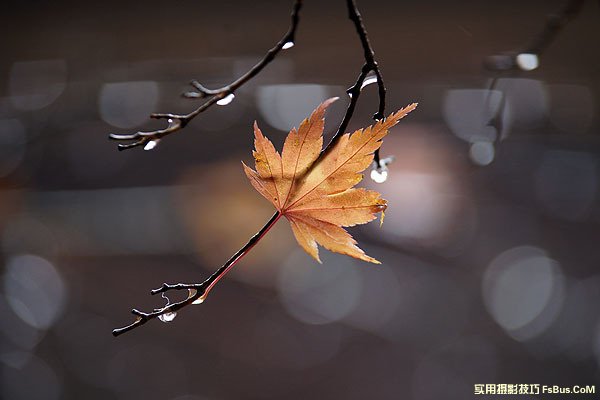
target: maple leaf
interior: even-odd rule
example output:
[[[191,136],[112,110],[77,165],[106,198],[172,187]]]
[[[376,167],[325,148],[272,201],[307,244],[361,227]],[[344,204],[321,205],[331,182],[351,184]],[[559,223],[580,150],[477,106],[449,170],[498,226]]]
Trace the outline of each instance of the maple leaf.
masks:
[[[372,163],[374,151],[382,145],[381,140],[400,119],[416,108],[417,104],[413,103],[373,125],[339,137],[336,143],[321,155],[323,140],[324,121],[323,116],[327,107],[338,98],[331,98],[319,105],[309,118],[302,121],[298,129],[292,129],[286,138],[281,156],[270,141],[263,135],[255,121],[254,127],[255,139],[255,171],[242,162],[245,173],[256,190],[274,205],[280,213],[288,219],[295,237],[301,247],[320,263],[317,243],[329,250],[374,263],[380,262],[367,255],[357,246],[356,242],[344,228],[368,222],[376,218],[376,213],[385,211],[387,203],[377,191],[353,187],[363,179],[362,172]]]

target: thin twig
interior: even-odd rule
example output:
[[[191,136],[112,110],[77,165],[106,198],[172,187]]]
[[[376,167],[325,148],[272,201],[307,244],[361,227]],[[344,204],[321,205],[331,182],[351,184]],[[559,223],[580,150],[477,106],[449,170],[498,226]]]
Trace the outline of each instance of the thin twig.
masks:
[[[302,6],[302,0],[295,0],[291,14],[291,23],[289,29],[283,37],[274,47],[270,49],[262,59],[248,71],[236,80],[228,85],[214,90],[207,89],[198,82],[194,80],[189,83],[197,90],[190,92],[184,93],[184,97],[195,99],[200,98],[210,98],[194,110],[187,114],[159,113],[150,114],[152,119],[168,119],[168,125],[166,128],[152,131],[142,132],[142,131],[131,134],[110,134],[109,138],[113,140],[129,142],[124,144],[122,143],[118,145],[118,150],[124,150],[145,145],[152,141],[157,141],[164,137],[180,130],[186,126],[195,117],[226,97],[233,94],[238,89],[262,71],[269,63],[273,61],[278,53],[289,43],[293,44],[297,27],[299,23],[299,13]]]
[[[488,110],[492,96],[501,77],[506,75],[511,76],[515,76],[523,70],[519,67],[517,60],[519,54],[532,54],[538,57],[547,49],[558,36],[560,32],[565,26],[579,15],[584,4],[585,0],[568,0],[559,12],[547,15],[545,24],[542,30],[529,39],[527,43],[516,50],[508,51],[501,54],[492,55],[485,58],[484,63],[484,67],[495,72],[495,76],[491,80],[488,86],[484,110]],[[506,107],[506,96],[502,94],[501,102],[499,106],[487,123],[486,126],[494,128],[496,133],[493,142],[499,142],[502,136],[503,122],[503,118]]]
[[[365,62],[357,79],[353,86],[347,89],[346,91],[350,97],[350,102],[343,118],[336,132],[325,150],[333,146],[339,137],[344,134],[353,115],[363,84],[370,72],[374,73],[377,79],[379,103],[378,110],[373,116],[373,119],[378,120],[383,119],[385,115],[386,90],[382,75],[378,65],[375,59],[374,51],[370,43],[367,32],[356,4],[355,0],[346,0],[347,7],[350,19],[353,23],[360,40],[364,55]],[[380,166],[380,158],[379,149],[375,151],[374,160],[377,166]]]
[[[163,314],[175,312],[184,307],[196,302],[202,302],[207,296],[217,282],[242,258],[250,251],[281,217],[281,215],[277,210],[265,225],[237,252],[221,267],[202,283],[185,284],[181,283],[177,284],[169,284],[165,283],[159,288],[152,290],[151,293],[153,295],[173,290],[189,290],[188,297],[181,301],[173,303],[149,313],[143,312],[133,308],[132,312],[136,317],[133,323],[124,327],[115,329],[112,332],[114,336],[118,336],[146,323],[150,320],[157,318]]]
[[[524,47],[523,52],[527,53],[531,53],[539,55],[555,40],[559,32],[572,20],[579,15],[585,0],[569,0],[559,13],[548,15],[546,23],[542,31],[537,35],[533,37],[529,44]]]

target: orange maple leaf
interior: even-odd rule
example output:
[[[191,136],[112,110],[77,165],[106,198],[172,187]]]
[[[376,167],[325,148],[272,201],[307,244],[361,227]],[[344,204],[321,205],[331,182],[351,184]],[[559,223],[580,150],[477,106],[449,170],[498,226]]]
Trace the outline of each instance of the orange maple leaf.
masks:
[[[323,143],[324,113],[327,107],[338,98],[325,100],[297,129],[292,129],[286,138],[281,156],[275,149],[271,141],[264,136],[255,121],[254,127],[255,139],[255,171],[242,162],[245,172],[254,188],[275,206],[280,213],[288,219],[296,239],[302,248],[320,263],[317,243],[329,250],[374,263],[380,262],[367,255],[355,244],[357,243],[343,227],[366,223],[376,218],[375,213],[386,211],[387,203],[377,191],[353,187],[363,179],[362,172],[372,163],[374,151],[382,145],[381,140],[400,119],[416,108],[416,102],[367,128],[358,130],[351,134],[347,133],[338,138],[337,142],[320,157]]]

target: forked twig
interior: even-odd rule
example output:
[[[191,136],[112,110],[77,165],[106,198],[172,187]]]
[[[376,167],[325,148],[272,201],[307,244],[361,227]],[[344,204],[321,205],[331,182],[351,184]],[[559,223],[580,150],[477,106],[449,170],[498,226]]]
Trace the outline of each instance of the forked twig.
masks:
[[[299,21],[299,15],[302,5],[302,0],[295,0],[292,10],[291,17],[291,23],[287,32],[283,37],[274,47],[270,49],[262,59],[248,71],[243,75],[230,84],[218,89],[211,90],[206,88],[194,79],[190,84],[197,90],[184,93],[184,97],[193,99],[202,98],[209,98],[204,103],[188,114],[158,113],[151,114],[150,117],[156,119],[167,119],[168,123],[166,128],[145,132],[141,131],[131,134],[109,134],[110,139],[129,143],[119,143],[118,150],[125,150],[140,146],[145,146],[152,141],[156,142],[165,136],[169,135],[182,129],[192,120],[197,116],[228,96],[233,95],[235,91],[241,87],[262,71],[268,64],[274,60],[276,56],[280,51],[288,48],[293,45],[296,31]]]
[[[190,120],[220,100],[231,94],[237,89],[261,71],[287,43],[293,43],[294,36],[299,20],[299,12],[303,1],[297,0],[292,11],[292,23],[288,32],[278,44],[268,52],[266,56],[248,72],[233,83],[220,89],[212,90],[206,88],[196,81],[192,81],[192,85],[197,90],[184,94],[189,98],[200,98],[211,97],[205,103],[188,115],[168,114],[153,114],[152,118],[164,118],[169,120],[169,125],[166,129],[150,132],[140,132],[130,135],[110,135],[113,140],[136,140],[132,143],[119,145],[120,150],[147,144],[153,140],[157,140],[184,127]],[[202,302],[218,281],[243,257],[248,253],[282,216],[279,212],[275,212],[268,222],[239,250],[222,266],[202,283],[182,284],[170,284],[164,283],[161,287],[151,291],[151,295],[162,294],[174,290],[188,290],[188,297],[178,302],[168,304],[164,307],[148,313],[133,308],[132,312],[136,317],[132,323],[124,327],[113,330],[113,335],[117,336],[139,327],[149,321],[169,313],[173,313],[191,304]],[[384,118],[386,89],[360,14],[354,0],[346,0],[350,19],[353,23],[359,36],[364,53],[365,62],[354,85],[347,89],[350,101],[343,118],[335,134],[327,146],[323,149],[322,154],[332,147],[340,136],[344,133],[354,112],[362,88],[371,82],[366,81],[370,74],[373,74],[378,85],[379,107],[373,118],[377,120]],[[375,165],[380,165],[378,150],[374,155]]]
[[[202,283],[185,284],[181,283],[177,284],[169,284],[165,283],[159,288],[152,290],[151,293],[153,295],[173,290],[188,290],[188,297],[181,301],[169,304],[164,307],[153,312],[145,313],[133,308],[132,313],[137,317],[131,324],[121,328],[114,329],[112,332],[114,336],[118,336],[146,323],[150,320],[167,313],[173,313],[184,307],[194,303],[201,303],[219,280],[243,257],[247,254],[281,217],[280,212],[275,212],[266,225],[248,241],[246,245],[239,250],[221,267]]]
[[[368,76],[372,73],[378,86],[378,90],[379,104],[377,112],[373,115],[373,120],[379,120],[384,118],[385,110],[386,90],[382,75],[378,65],[375,59],[374,51],[370,43],[367,32],[356,4],[355,0],[347,0],[347,6],[350,19],[353,23],[360,40],[363,50],[365,63],[363,65],[356,81],[346,92],[351,98],[344,116],[328,147],[337,140],[340,135],[344,134],[352,117],[362,89],[366,86],[365,83]],[[374,161],[379,168],[380,162],[379,148],[374,153]]]

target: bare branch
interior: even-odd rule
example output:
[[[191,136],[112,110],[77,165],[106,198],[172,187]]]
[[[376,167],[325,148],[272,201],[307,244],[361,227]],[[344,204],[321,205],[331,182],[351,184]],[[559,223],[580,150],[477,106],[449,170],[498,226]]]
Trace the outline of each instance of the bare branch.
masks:
[[[190,83],[196,89],[183,95],[188,98],[210,98],[191,113],[182,115],[176,114],[152,114],[151,117],[157,119],[168,119],[169,125],[165,129],[148,132],[139,132],[132,134],[110,134],[111,139],[118,140],[133,140],[134,142],[126,144],[119,144],[119,149],[125,149],[148,144],[183,128],[190,120],[210,107],[218,101],[233,93],[240,87],[259,73],[267,64],[271,62],[279,51],[289,47],[289,43],[293,43],[295,33],[299,20],[299,12],[303,1],[298,0],[294,3],[291,26],[285,36],[268,52],[264,58],[244,75],[229,85],[214,90],[208,89],[195,80]],[[171,291],[186,290],[190,291],[187,298],[178,302],[168,304],[164,307],[148,313],[135,309],[131,312],[137,317],[130,325],[113,330],[113,335],[118,336],[165,314],[175,312],[191,304],[203,301],[214,286],[243,256],[249,252],[278,220],[282,215],[276,211],[269,221],[239,250],[221,267],[202,283],[185,284],[181,283],[171,284],[164,283],[161,287],[151,291],[152,295]],[[334,136],[328,145],[323,149],[322,154],[326,153],[345,131],[353,114],[364,83],[371,72],[375,75],[378,87],[379,101],[379,107],[373,118],[377,120],[384,118],[386,89],[361,17],[354,0],[346,0],[350,19],[354,24],[363,48],[365,62],[354,85],[347,89],[350,101],[344,116]],[[385,166],[379,158],[378,150],[373,158],[377,166]]]
[[[330,148],[337,140],[339,136],[345,133],[349,122],[352,117],[366,78],[371,72],[375,74],[378,90],[379,104],[378,111],[373,115],[373,119],[378,120],[384,118],[385,114],[386,89],[381,72],[375,58],[374,51],[370,43],[367,32],[356,4],[355,0],[346,0],[350,20],[353,22],[363,49],[365,63],[362,68],[355,83],[346,91],[350,97],[350,102],[343,118],[337,130],[326,149]],[[374,161],[379,168],[380,165],[379,148],[374,155]]]
[[[190,289],[189,294],[187,298],[181,301],[169,304],[166,306],[149,313],[143,312],[136,309],[132,309],[132,314],[136,316],[136,319],[130,324],[124,327],[115,329],[112,332],[114,336],[118,336],[142,325],[152,319],[154,319],[164,314],[177,312],[180,309],[199,300],[205,293],[200,289],[196,289],[195,287]],[[197,285],[193,285],[200,287],[201,284]],[[153,289],[152,294],[155,292]]]
[[[159,119],[167,119],[171,120],[167,128],[145,132],[138,132],[131,134],[110,134],[109,138],[113,140],[122,141],[130,141],[130,143],[122,143],[118,145],[118,150],[124,150],[140,146],[145,146],[152,141],[157,141],[164,137],[182,129],[195,117],[209,108],[219,101],[232,94],[238,89],[262,71],[269,63],[273,61],[278,53],[282,50],[290,47],[289,43],[293,44],[297,27],[299,23],[299,13],[302,6],[302,0],[295,0],[291,15],[291,23],[287,32],[283,37],[274,47],[270,49],[262,59],[248,71],[243,75],[233,82],[221,88],[212,90],[206,88],[195,80],[190,83],[196,90],[184,93],[183,96],[190,99],[209,98],[207,101],[191,112],[187,114],[152,114],[150,118]]]
[[[185,284],[181,283],[175,284],[169,284],[165,283],[159,288],[152,290],[150,294],[154,295],[174,290],[189,290],[188,297],[181,301],[170,304],[164,307],[148,313],[133,309],[132,312],[137,318],[131,324],[121,328],[114,329],[112,332],[114,336],[118,336],[142,325],[152,319],[157,318],[162,315],[175,312],[187,306],[196,302],[203,302],[216,283],[242,258],[250,251],[281,217],[280,212],[275,212],[266,224],[239,250],[221,267],[202,283]]]

